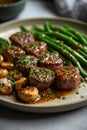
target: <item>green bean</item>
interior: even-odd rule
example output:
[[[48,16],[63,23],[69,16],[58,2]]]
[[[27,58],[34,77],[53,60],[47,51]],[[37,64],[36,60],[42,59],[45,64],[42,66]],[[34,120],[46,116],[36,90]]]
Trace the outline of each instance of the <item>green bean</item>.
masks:
[[[64,34],[73,38],[77,41],[78,41],[78,39],[75,35],[68,31],[63,28],[64,27],[53,26],[50,24],[51,29],[54,31],[58,31]]]
[[[25,32],[29,32],[30,31],[25,25],[21,25],[23,26],[20,26],[21,30]]]
[[[53,32],[52,31],[50,27],[49,22],[45,22],[44,25],[44,27],[45,31],[49,32]]]
[[[25,25],[21,25],[23,26],[20,26],[21,30],[25,32],[30,32],[33,36],[35,33],[35,32],[31,30],[29,30]]]
[[[82,55],[86,60],[87,58],[87,54],[79,49],[78,48],[77,52]]]
[[[57,37],[58,39],[63,40],[65,41],[63,42],[65,42],[70,46],[75,49],[75,50],[80,49],[84,52],[87,53],[87,48],[82,46],[82,45],[77,42],[68,36],[65,35],[58,32],[49,32],[46,34],[53,36],[53,35]]]
[[[45,30],[36,25],[33,25],[33,27],[35,31],[44,32]]]
[[[83,35],[83,36],[87,42],[87,37]]]
[[[75,56],[75,57],[80,63],[85,65],[86,67],[87,65],[87,60],[77,52],[62,42],[58,45],[60,45],[64,48],[66,49]]]
[[[80,33],[76,30],[69,26],[65,25],[63,26],[67,29],[66,30],[76,35],[79,39],[79,42],[80,40],[83,44],[87,46],[87,41],[81,33]]]

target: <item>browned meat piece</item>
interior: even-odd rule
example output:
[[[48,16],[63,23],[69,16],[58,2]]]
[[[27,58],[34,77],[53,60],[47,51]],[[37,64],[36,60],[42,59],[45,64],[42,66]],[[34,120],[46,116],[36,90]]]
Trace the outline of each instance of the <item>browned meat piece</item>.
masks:
[[[6,48],[4,51],[3,55],[6,61],[8,61],[14,63],[18,60],[18,58],[25,55],[26,54],[25,51],[20,48],[21,47],[11,46],[13,47]]]
[[[24,48],[24,46],[29,43],[33,43],[35,41],[33,35],[31,33],[27,32],[18,32],[16,33],[12,35],[11,35],[10,39],[12,43],[13,44],[22,48],[23,50]]]
[[[17,63],[19,69],[23,74],[25,77],[28,73],[29,74],[30,69],[31,69],[37,66],[38,59],[35,57],[30,55],[26,55],[26,56],[20,58],[18,62]]]
[[[12,85],[12,81],[6,77],[4,77],[0,79],[0,91],[1,93],[6,95],[11,94],[13,90]]]
[[[64,66],[60,68],[61,69],[56,70],[56,81],[57,87],[61,90],[65,90],[63,91],[68,90],[70,90],[75,88],[78,87],[79,83],[80,85],[80,73],[78,68],[77,67],[73,67],[72,65],[72,67],[68,66]]]
[[[29,84],[32,86],[34,86],[38,88],[39,89],[43,89],[51,87],[51,86],[53,83],[55,77],[55,73],[52,71],[45,68],[37,67],[38,68],[34,68],[30,70],[29,76],[28,80],[29,78]]]
[[[56,52],[47,52],[44,56],[40,58],[40,66],[46,68],[50,69],[50,70],[54,71],[63,66],[63,62],[61,58],[60,58],[58,53]]]
[[[47,49],[47,44],[41,41],[35,41],[34,43],[28,44],[25,46],[25,50],[27,53],[36,57],[40,57],[44,55],[46,53]]]

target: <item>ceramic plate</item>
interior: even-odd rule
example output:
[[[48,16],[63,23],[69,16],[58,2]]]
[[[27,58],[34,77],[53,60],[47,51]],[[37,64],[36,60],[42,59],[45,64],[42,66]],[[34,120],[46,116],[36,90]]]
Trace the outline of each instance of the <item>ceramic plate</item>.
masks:
[[[73,110],[81,107],[87,105],[87,83],[82,83],[74,92],[66,96],[66,100],[61,99],[57,99],[43,103],[37,104],[27,104],[19,102],[12,96],[8,96],[0,95],[0,104],[1,104],[7,107],[18,110],[28,112],[46,113],[60,112]],[[71,25],[79,31],[85,34],[87,34],[87,25],[84,23],[77,21],[71,20],[73,19],[57,18],[34,18],[36,19],[31,19],[19,20],[13,21],[0,25],[0,37],[4,37],[4,38],[8,39],[9,36],[15,32],[20,31],[20,26],[25,24],[26,26],[31,27],[32,24],[34,24],[42,26],[42,24],[46,21],[50,21],[52,24],[61,26],[65,24]],[[76,93],[78,92],[79,94]]]

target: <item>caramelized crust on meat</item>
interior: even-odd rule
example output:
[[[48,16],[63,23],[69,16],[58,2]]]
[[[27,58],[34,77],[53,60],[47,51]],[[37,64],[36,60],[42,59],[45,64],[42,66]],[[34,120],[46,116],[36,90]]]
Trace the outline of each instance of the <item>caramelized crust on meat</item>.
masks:
[[[55,73],[52,71],[45,68],[37,67],[38,68],[34,68],[30,70],[29,76],[28,80],[29,78],[29,83],[31,86],[35,86],[39,89],[43,89],[51,87],[51,86],[53,83],[55,77]]]
[[[34,43],[28,44],[25,46],[25,50],[27,53],[28,54],[32,55],[36,57],[40,57],[44,55],[46,53],[47,49],[47,44],[41,41],[35,41]]]
[[[54,71],[58,69],[63,66],[63,62],[61,58],[60,58],[58,53],[56,52],[47,52],[44,56],[40,58],[40,66],[46,68],[50,69],[50,70]]]
[[[32,34],[28,32],[18,32],[10,36],[10,39],[12,43],[13,44],[22,48],[23,50],[26,44],[27,45],[29,43],[33,43],[35,40]]]
[[[23,74],[23,75],[27,76],[25,75],[29,74],[30,69],[37,67],[38,59],[35,57],[30,55],[26,55],[26,56],[20,58],[18,62],[17,63],[19,69]]]
[[[8,61],[14,63],[19,59],[17,58],[24,56],[26,54],[24,50],[19,47],[13,46],[10,47],[5,49],[3,55],[6,61]]]
[[[64,66],[60,68],[61,69],[56,70],[56,81],[57,87],[61,90],[70,90],[75,88],[78,87],[79,83],[80,85],[80,73],[78,68],[73,66],[72,67],[68,66]]]

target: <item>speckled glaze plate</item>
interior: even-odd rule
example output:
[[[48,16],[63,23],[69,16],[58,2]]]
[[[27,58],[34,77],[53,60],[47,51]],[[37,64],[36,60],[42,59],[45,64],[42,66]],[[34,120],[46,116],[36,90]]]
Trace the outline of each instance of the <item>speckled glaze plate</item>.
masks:
[[[11,96],[0,95],[0,104],[1,104],[7,107],[18,110],[27,112],[44,113],[46,113],[61,112],[73,110],[87,105],[87,83],[82,83],[74,92],[66,96],[66,99],[64,100],[60,98],[61,99],[57,99],[43,103],[37,104],[28,104],[22,103],[17,101],[15,97],[11,95]],[[9,36],[15,32],[20,31],[20,28],[18,28],[22,25],[28,25],[26,26],[31,27],[32,24],[41,25],[46,21],[50,21],[52,24],[61,26],[65,24],[71,25],[79,31],[85,34],[87,34],[87,24],[77,21],[71,19],[59,18],[35,18],[31,19],[17,20],[5,23],[0,25],[0,37],[4,37],[4,38],[8,39]]]

